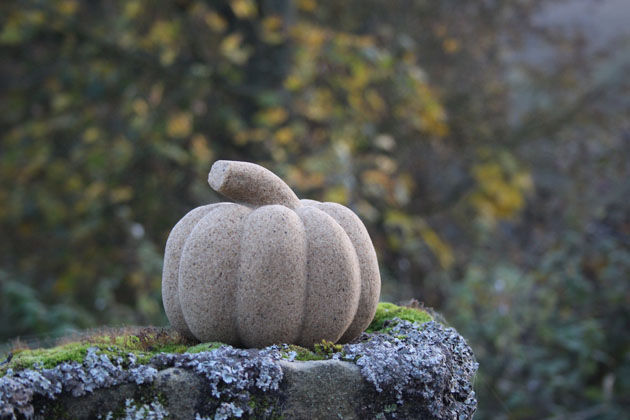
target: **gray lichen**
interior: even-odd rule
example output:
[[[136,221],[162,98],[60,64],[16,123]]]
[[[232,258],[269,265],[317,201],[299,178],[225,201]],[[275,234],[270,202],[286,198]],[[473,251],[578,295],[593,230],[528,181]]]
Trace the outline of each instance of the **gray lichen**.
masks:
[[[237,349],[226,345],[208,352],[176,354],[160,354],[151,359],[151,363],[159,368],[178,367],[191,370],[204,378],[209,386],[212,395],[219,403],[214,412],[214,419],[221,420],[231,418],[241,418],[245,413],[249,415],[253,413],[253,407],[249,404],[252,393],[259,391],[263,393],[277,391],[283,376],[282,370],[276,362],[282,358],[277,346],[273,346],[260,350],[253,349],[249,350]]]
[[[98,348],[89,348],[83,363],[73,362],[65,362],[53,368],[47,369],[37,367],[16,372],[8,371],[6,375],[0,378],[0,418],[9,418],[15,420],[19,413],[26,418],[31,418],[34,412],[32,401],[35,396],[41,396],[53,400],[64,391],[76,397],[84,395],[100,388],[104,388],[132,382],[137,384],[152,383],[158,371],[153,366],[137,364],[135,356],[131,353],[125,361],[121,356],[112,360],[106,355],[98,353]]]
[[[133,399],[127,399],[125,403],[124,417],[119,420],[166,420],[168,417],[168,412],[156,398],[149,404],[136,404]],[[108,412],[102,420],[113,420],[116,418],[112,412]],[[98,416],[98,420],[103,417]]]
[[[474,414],[477,404],[471,381],[477,371],[478,365],[468,344],[454,329],[445,327],[433,321],[420,325],[406,321],[398,320],[386,334],[372,334],[363,336],[363,342],[345,345],[342,352],[334,355],[335,358],[355,361],[361,368],[362,376],[375,387],[376,391],[393,397],[398,405],[402,406],[407,399],[422,399],[430,417],[434,419],[469,419]]]

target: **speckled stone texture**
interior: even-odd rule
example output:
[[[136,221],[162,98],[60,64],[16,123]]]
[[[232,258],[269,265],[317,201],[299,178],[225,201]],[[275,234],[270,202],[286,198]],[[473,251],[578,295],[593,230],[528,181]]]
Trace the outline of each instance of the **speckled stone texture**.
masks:
[[[393,319],[381,333],[363,333],[356,342],[344,345],[342,351],[329,355],[330,359],[304,362],[294,360],[297,355],[289,346],[272,346],[261,349],[237,349],[227,345],[201,353],[157,354],[145,365],[138,364],[132,355],[123,358],[99,354],[98,349],[90,349],[84,363],[67,362],[50,369],[37,368],[8,373],[0,378],[0,419],[30,418],[41,419],[166,419],[173,420],[246,418],[250,419],[327,420],[338,418],[349,420],[380,419],[468,420],[473,417],[477,404],[472,384],[478,367],[470,348],[457,332],[433,321],[420,325]]]
[[[218,161],[211,168],[208,181],[212,188],[235,202],[214,204],[196,208],[183,217],[172,230],[166,245],[162,287],[164,308],[171,325],[183,334],[204,341],[218,341],[241,347],[264,347],[272,344],[289,343],[311,348],[322,340],[347,343],[359,336],[370,323],[376,310],[380,292],[380,277],[375,250],[365,226],[351,210],[339,204],[298,199],[292,190],[277,176],[261,166],[246,162]]]

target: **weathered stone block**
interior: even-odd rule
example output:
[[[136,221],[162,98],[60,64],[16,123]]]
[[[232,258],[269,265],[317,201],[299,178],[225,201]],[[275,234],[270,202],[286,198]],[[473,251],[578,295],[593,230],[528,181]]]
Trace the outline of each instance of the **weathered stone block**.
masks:
[[[226,419],[230,418],[259,419],[471,419],[477,406],[472,384],[477,367],[471,349],[456,331],[433,321],[421,323],[380,317],[373,324],[380,326],[378,331],[362,334],[358,340],[343,346],[323,345],[314,352],[294,346],[272,346],[261,349],[239,349],[226,345],[198,345],[183,353],[158,353],[151,357],[124,352],[108,346],[91,347],[83,361],[65,361],[53,367],[36,366],[24,369],[0,371],[0,418],[75,419]],[[396,313],[402,308],[384,304],[385,311]],[[408,318],[428,319],[426,313],[419,311]],[[315,358],[324,360],[300,361]]]

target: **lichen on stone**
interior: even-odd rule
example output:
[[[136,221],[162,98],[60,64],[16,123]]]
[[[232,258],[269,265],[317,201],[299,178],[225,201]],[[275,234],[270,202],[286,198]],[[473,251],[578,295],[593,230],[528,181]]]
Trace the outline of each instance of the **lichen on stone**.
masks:
[[[151,403],[138,404],[132,399],[126,399],[123,417],[117,417],[111,412],[109,412],[103,417],[99,415],[96,419],[109,420],[167,420],[169,414],[165,407],[160,402],[156,397]]]
[[[398,320],[387,333],[364,334],[361,342],[344,346],[342,352],[335,354],[334,358],[354,361],[361,369],[362,376],[373,385],[377,392],[388,394],[401,406],[409,399],[420,399],[425,402],[429,417],[433,419],[471,418],[475,410],[477,404],[471,381],[477,371],[478,365],[468,344],[454,329],[445,327],[433,321],[421,325],[403,320]]]
[[[75,397],[81,396],[100,388],[109,387],[125,383],[134,383],[139,384],[152,383],[158,371],[153,366],[136,364],[136,359],[134,355],[130,355],[126,361],[121,356],[113,360],[105,354],[99,354],[99,349],[95,347],[87,348],[87,353],[82,363],[74,361],[62,363],[52,368],[44,368],[40,365],[36,365],[33,369],[26,369],[16,372],[10,368],[0,380],[0,418],[8,418],[15,419],[18,414],[30,419],[34,412],[32,401],[35,396],[40,396],[53,400],[64,391]]]
[[[150,363],[159,368],[178,367],[191,370],[204,378],[209,387],[212,396],[218,404],[213,413],[215,419],[240,418],[244,413],[252,414],[253,408],[248,404],[254,391],[265,393],[278,391],[283,375],[282,369],[276,362],[283,358],[278,346],[271,346],[260,350],[254,349],[247,350],[233,348],[228,344],[212,350],[198,353],[170,354],[162,354],[155,356]]]

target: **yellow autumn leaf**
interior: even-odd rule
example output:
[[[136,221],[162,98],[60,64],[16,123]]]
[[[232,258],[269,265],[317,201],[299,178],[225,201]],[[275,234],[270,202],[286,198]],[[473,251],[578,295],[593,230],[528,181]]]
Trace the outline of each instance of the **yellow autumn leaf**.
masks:
[[[138,271],[134,271],[128,276],[127,283],[132,286],[138,288],[143,284],[145,276],[142,272]]]
[[[257,7],[254,1],[250,0],[231,0],[230,5],[234,13],[238,18],[245,19],[250,18],[255,16],[257,12]]]
[[[353,89],[361,89],[367,85],[370,79],[370,73],[368,68],[366,64],[362,62],[357,62],[352,69],[352,74],[349,80],[349,87]]]
[[[132,187],[128,186],[123,186],[112,189],[110,193],[110,198],[113,203],[119,203],[129,201],[133,196],[133,191]]]
[[[329,117],[333,110],[334,104],[335,103],[333,95],[331,91],[325,88],[317,88],[309,98],[303,113],[309,118],[316,121],[322,121]]]
[[[452,38],[447,38],[442,42],[442,46],[445,52],[449,54],[452,54],[458,51],[460,47],[459,43],[456,39]]]
[[[289,74],[285,80],[284,83],[284,87],[289,90],[294,91],[299,89],[304,85],[304,81],[302,77],[299,76],[301,75],[295,74]]]
[[[67,180],[65,184],[65,189],[70,192],[74,192],[80,190],[83,185],[82,178],[77,174],[72,174]]]
[[[328,188],[324,194],[324,201],[334,202],[346,205],[349,199],[349,194],[347,188],[342,185],[339,185]]]
[[[45,22],[46,18],[46,16],[44,12],[40,10],[32,10],[25,13],[25,17],[26,21],[33,25],[39,25]]]
[[[269,126],[273,126],[281,124],[286,121],[289,115],[286,109],[282,107],[272,107],[263,110],[257,113],[256,117],[260,124]]]
[[[160,54],[160,63],[165,66],[167,66],[173,63],[177,57],[178,53],[178,48],[170,47],[166,47]]]
[[[385,226],[388,228],[398,228],[405,235],[411,235],[414,227],[414,222],[411,216],[398,210],[388,210],[385,215]]]
[[[524,171],[517,173],[514,177],[514,184],[519,188],[524,191],[530,191],[534,188],[534,183],[530,173]]]
[[[188,112],[178,112],[170,117],[167,122],[166,130],[168,135],[175,138],[182,138],[187,136],[191,134],[192,128],[192,114]]]
[[[451,267],[454,262],[454,256],[451,247],[439,237],[439,235],[427,224],[423,220],[419,219],[418,222],[420,235],[425,243],[437,258],[439,263],[442,268],[447,269]]]
[[[52,97],[52,108],[57,111],[62,110],[68,107],[72,102],[72,95],[65,93],[61,92],[56,94]]]
[[[94,201],[103,194],[106,188],[105,184],[100,181],[96,181],[91,184],[88,187],[84,192],[85,198],[89,201]]]
[[[473,206],[482,217],[491,221],[495,219],[511,219],[525,206],[525,194],[532,189],[532,183],[531,178],[527,172],[522,171],[512,175],[507,171],[497,162],[488,162],[476,165],[472,169],[473,175],[478,184],[477,190],[471,197],[470,201]]]
[[[60,2],[59,2],[57,6],[57,10],[63,15],[68,16],[72,15],[77,11],[78,7],[78,1],[74,0],[64,0]]]
[[[482,184],[487,181],[491,179],[496,179],[502,177],[502,171],[501,167],[498,163],[490,162],[491,163],[482,164],[473,166],[472,171],[474,176],[476,180]]]
[[[243,145],[249,142],[258,142],[263,141],[268,138],[270,134],[268,130],[263,128],[255,128],[257,129],[245,130],[240,130],[235,133],[234,142],[238,145]]]
[[[289,127],[285,127],[281,128],[275,132],[273,137],[276,142],[277,143],[283,145],[289,144],[294,138],[294,134],[293,130]]]
[[[379,95],[377,91],[373,89],[370,89],[366,92],[365,97],[366,101],[375,113],[380,114],[384,111],[386,106],[385,102],[381,96]]]
[[[127,17],[128,18],[134,18],[139,15],[142,10],[142,5],[141,1],[137,0],[129,0],[125,2],[123,15]]]
[[[443,24],[436,24],[434,28],[434,32],[437,36],[442,37],[443,37],[446,35],[447,31],[447,27]]]
[[[98,127],[92,126],[86,129],[83,133],[83,138],[84,142],[88,143],[92,143],[94,142],[100,137],[101,133]]]
[[[241,64],[245,63],[248,59],[251,53],[250,49],[246,48],[242,46],[243,39],[243,35],[240,33],[234,33],[225,37],[221,43],[220,48],[221,54],[236,64]]]
[[[376,185],[381,187],[385,189],[389,189],[392,184],[390,177],[385,173],[379,170],[374,170],[370,169],[365,171],[361,174],[361,178],[364,183],[369,184]]]
[[[272,16],[268,16],[262,20],[262,37],[265,42],[274,44],[282,42],[285,38],[282,30],[283,28],[283,19],[279,16],[276,15]]]
[[[210,29],[216,32],[223,32],[227,27],[227,21],[220,15],[214,11],[209,11],[204,14],[204,20]]]
[[[22,29],[23,19],[21,15],[14,13],[6,19],[0,32],[0,44],[16,44],[20,42],[22,38]]]
[[[276,32],[282,29],[283,25],[283,18],[277,15],[273,15],[271,16],[265,17],[262,22],[262,27],[263,25],[264,30],[271,32]]]
[[[132,103],[132,108],[135,113],[139,116],[143,117],[147,115],[149,108],[148,103],[143,99],[137,98],[139,99],[135,99]]]
[[[174,22],[162,20],[157,20],[151,27],[149,31],[148,38],[150,45],[160,46],[164,46],[169,45],[176,39],[179,29],[178,25]]]
[[[197,134],[192,137],[191,143],[191,153],[194,159],[201,164],[208,165],[212,160],[214,155],[212,151],[209,146],[208,142],[205,136],[201,134]]]
[[[302,23],[298,23],[291,26],[290,33],[291,35],[299,45],[303,45],[309,49],[312,53],[316,53],[321,47],[328,37],[328,32],[323,28],[315,25]]]
[[[314,0],[297,0],[297,5],[299,9],[306,12],[310,12],[314,11],[317,7],[317,2]]]
[[[361,94],[360,91],[353,90],[348,93],[347,101],[351,108],[359,113],[363,112],[363,99]]]
[[[303,191],[315,188],[321,187],[325,181],[325,177],[323,173],[319,172],[306,172],[305,170],[298,167],[291,167],[288,172],[287,179],[289,183],[292,187],[296,187]]]

